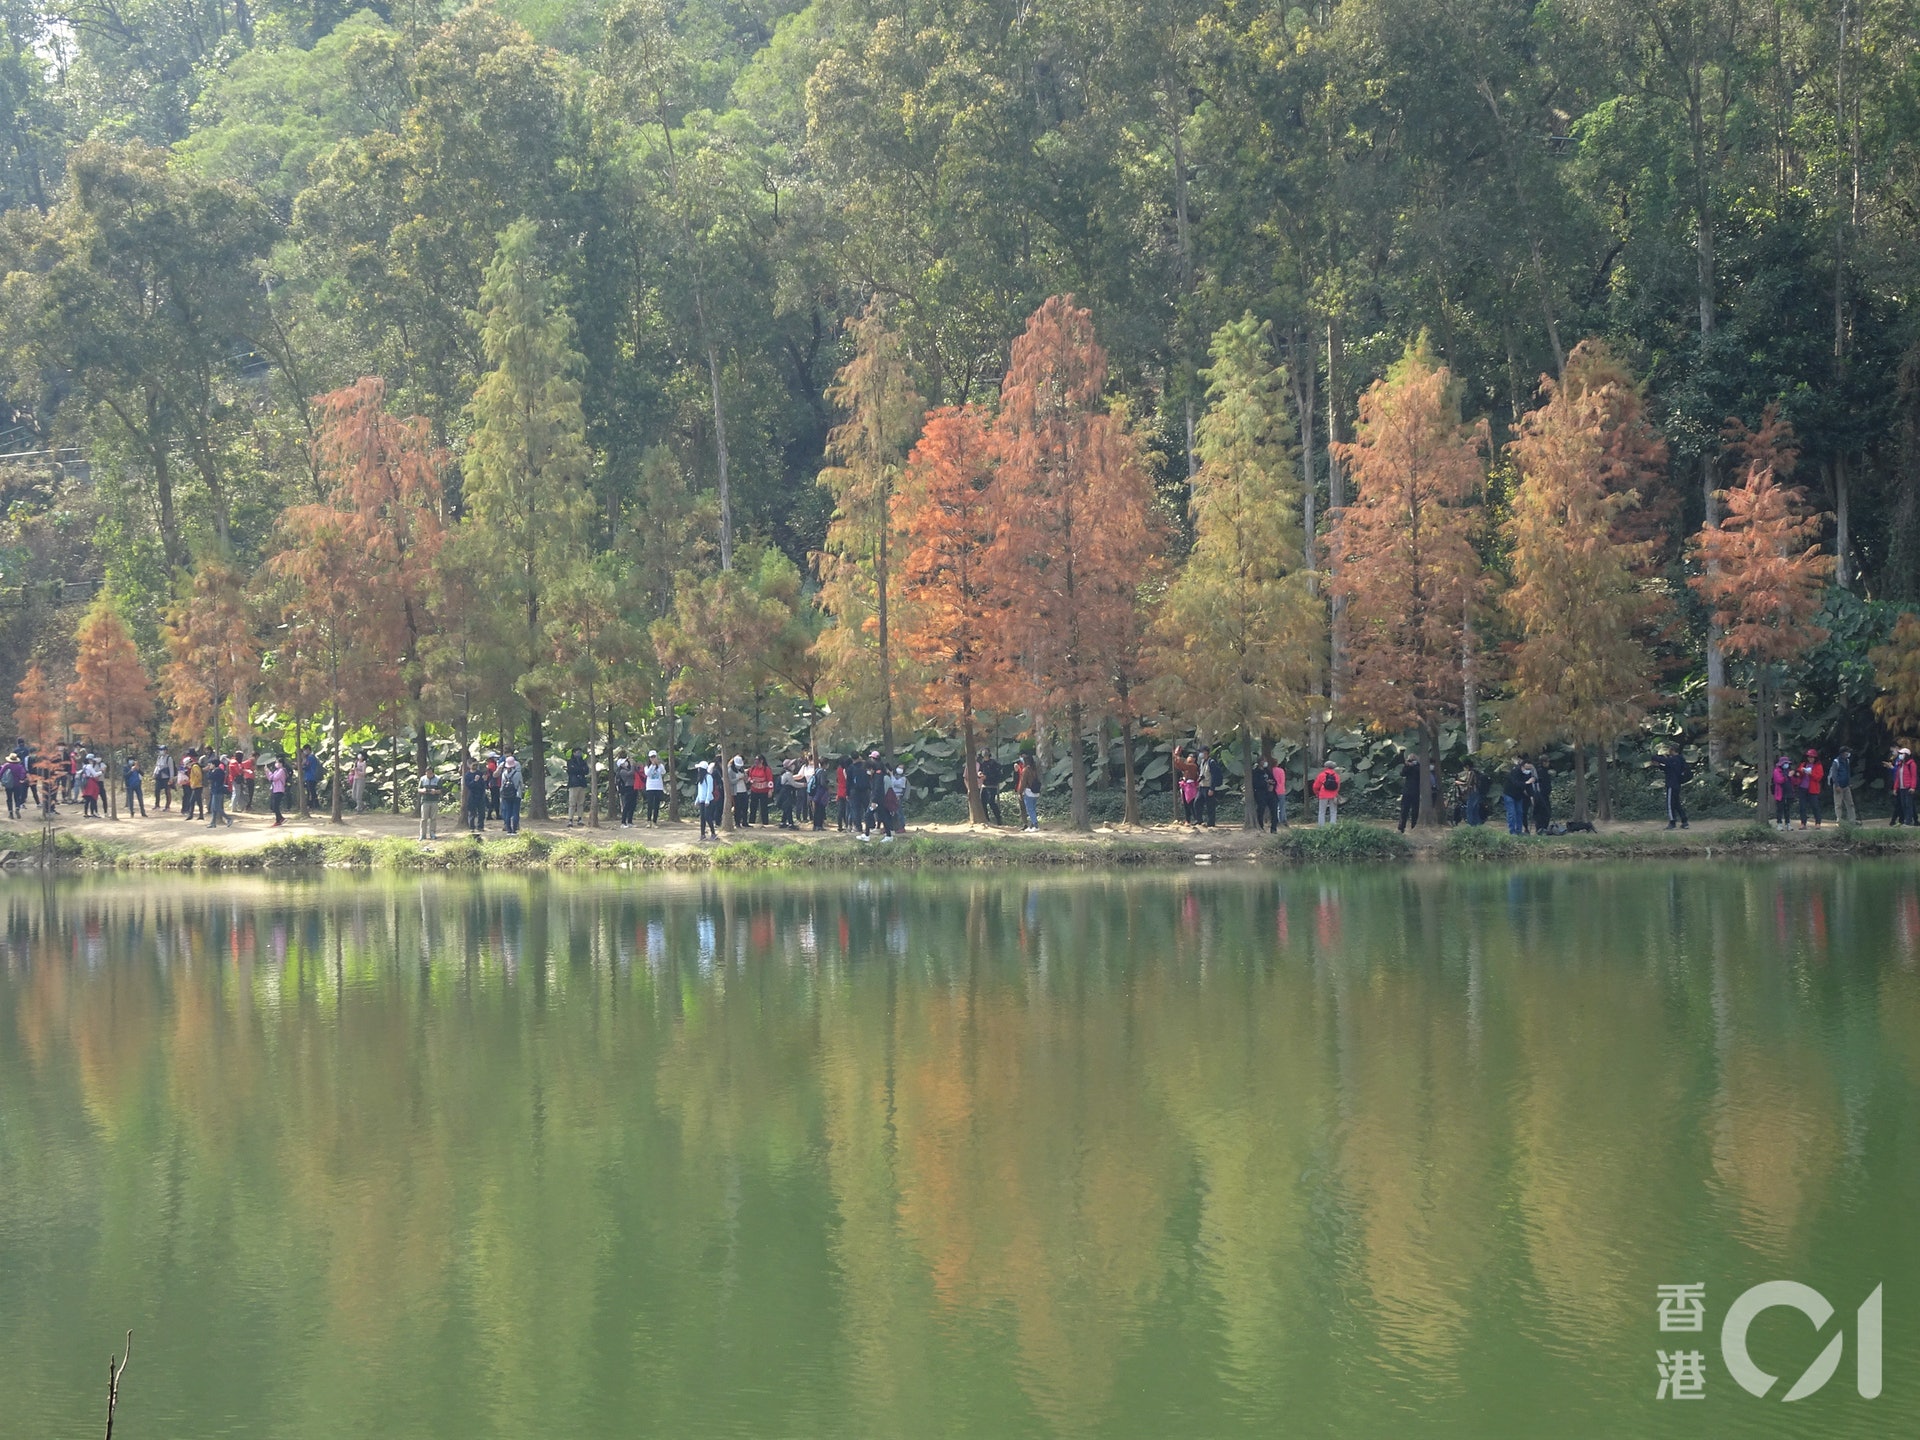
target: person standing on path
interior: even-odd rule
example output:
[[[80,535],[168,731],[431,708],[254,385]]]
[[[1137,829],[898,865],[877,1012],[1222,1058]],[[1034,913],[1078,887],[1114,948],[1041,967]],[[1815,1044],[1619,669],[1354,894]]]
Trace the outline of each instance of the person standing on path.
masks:
[[[982,747],[976,758],[976,769],[980,791],[983,814],[989,823],[999,825],[1004,823],[999,803],[999,794],[1005,778],[1003,767],[988,749]]]
[[[273,816],[273,827],[283,826],[289,774],[286,764],[276,755],[270,766],[268,777],[270,804]]]
[[[146,818],[144,799],[143,776],[138,758],[130,752],[126,764],[123,776],[126,796],[126,810],[130,819],[137,812],[141,818]],[[12,809],[11,794],[9,790],[10,813]]]
[[[1668,743],[1652,762],[1662,771],[1666,798],[1667,829],[1688,828],[1689,822],[1684,803],[1683,787],[1692,777],[1691,767],[1675,744]]]
[[[699,839],[718,838],[717,811],[718,780],[711,763],[703,760],[696,764],[697,777],[696,804],[700,828]]]
[[[1792,762],[1784,755],[1777,757],[1769,778],[1769,789],[1774,809],[1773,828],[1784,831],[1789,827],[1791,799],[1794,782]]]
[[[1324,827],[1337,824],[1341,784],[1341,778],[1333,761],[1328,758],[1310,784],[1310,792],[1317,800],[1317,826]]]
[[[1852,752],[1850,747],[1842,746],[1838,751],[1828,772],[1828,783],[1833,795],[1836,824],[1859,823],[1852,788]]]
[[[516,756],[510,751],[501,759],[498,771],[500,816],[503,831],[508,834],[519,834],[521,805],[526,786],[524,770]]]
[[[1508,833],[1517,836],[1525,834],[1525,822],[1531,797],[1529,769],[1525,757],[1517,757],[1503,778],[1502,795]]]
[[[168,747],[162,744],[157,749],[153,775],[155,789],[156,811],[171,811],[173,807],[173,794],[175,782],[175,764]]]
[[[1022,756],[1015,769],[1015,784],[1021,800],[1025,821],[1023,830],[1038,833],[1040,828],[1038,807],[1041,796],[1042,776],[1037,762],[1033,756]]]
[[[318,757],[310,747],[303,751],[300,777],[304,786],[307,808],[311,810],[319,807],[319,787],[322,776],[322,766]]]
[[[211,812],[209,828],[219,827],[224,824],[230,827],[235,823],[226,808],[230,787],[229,771],[219,756],[214,756],[204,772]]]
[[[419,772],[418,785],[419,825],[418,840],[422,842],[437,841],[437,805],[440,788],[440,781],[432,769],[428,766]]]
[[[1795,785],[1798,801],[1800,828],[1805,829],[1810,813],[1815,829],[1821,825],[1821,791],[1825,773],[1818,756],[1818,750],[1809,747],[1802,762],[1795,770]]]
[[[1534,767],[1533,784],[1533,812],[1534,834],[1545,835],[1549,832],[1552,816],[1552,778],[1549,764],[1544,754]]]
[[[1407,752],[1402,764],[1402,787],[1399,809],[1398,831],[1403,834],[1410,823],[1418,828],[1421,805],[1421,766],[1418,756],[1412,752]]]
[[[364,752],[356,751],[349,772],[352,802],[354,813],[358,815],[363,812],[368,766]]]
[[[568,810],[567,827],[572,828],[582,823],[586,814],[587,792],[589,781],[588,765],[579,747],[574,747],[570,752],[566,761],[565,772],[568,791]]]
[[[649,750],[644,772],[644,789],[647,823],[651,827],[657,827],[666,790],[666,771],[657,751]]]

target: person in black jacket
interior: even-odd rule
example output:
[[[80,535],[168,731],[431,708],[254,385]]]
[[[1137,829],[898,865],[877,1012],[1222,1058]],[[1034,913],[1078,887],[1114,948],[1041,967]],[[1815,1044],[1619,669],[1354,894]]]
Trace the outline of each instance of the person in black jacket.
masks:
[[[1548,763],[1544,756],[1534,767],[1533,792],[1534,797],[1533,816],[1535,834],[1547,835],[1551,822],[1551,803],[1552,781]]]
[[[1691,767],[1675,744],[1667,744],[1652,762],[1663,774],[1667,814],[1667,829],[1688,828],[1689,823],[1684,804],[1683,787],[1692,777]]]
[[[1005,777],[1004,768],[991,752],[983,748],[979,753],[976,762],[979,779],[982,803],[986,815],[992,824],[999,825],[1004,823],[999,804],[999,793]]]
[[[1417,829],[1421,802],[1421,767],[1419,759],[1414,753],[1408,751],[1403,761],[1398,830],[1403,834],[1411,822]]]
[[[1520,756],[1509,768],[1503,780],[1502,795],[1509,835],[1524,834],[1524,820],[1529,802],[1529,768],[1525,756]]]
[[[849,818],[852,830],[863,840],[869,838],[872,823],[869,808],[871,771],[866,763],[855,756],[847,760],[848,798]]]

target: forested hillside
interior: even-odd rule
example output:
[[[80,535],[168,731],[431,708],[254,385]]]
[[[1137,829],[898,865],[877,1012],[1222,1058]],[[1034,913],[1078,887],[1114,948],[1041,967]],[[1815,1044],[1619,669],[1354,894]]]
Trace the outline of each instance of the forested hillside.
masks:
[[[1598,760],[1643,724],[1700,739],[1713,709],[1715,765],[1766,763],[1778,731],[1876,741],[1874,652],[1920,587],[1920,16],[1911,0],[1344,1],[1334,5],[866,0],[546,0],[351,10],[319,0],[0,0],[0,484],[0,688],[22,683],[55,731],[100,728],[69,684],[82,612],[112,609],[155,680],[152,728],[184,741],[326,733],[504,735],[523,744],[660,742],[668,703],[685,718],[675,743],[763,744],[811,720],[833,746],[1012,723],[1070,761],[1077,793],[1131,762],[1136,731],[1321,745],[1328,725],[1416,735],[1434,764],[1462,737],[1589,745]]]

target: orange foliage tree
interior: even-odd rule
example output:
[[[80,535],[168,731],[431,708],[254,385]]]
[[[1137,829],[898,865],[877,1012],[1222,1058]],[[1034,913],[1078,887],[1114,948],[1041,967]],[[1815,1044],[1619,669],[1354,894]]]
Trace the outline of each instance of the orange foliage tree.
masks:
[[[347,543],[361,550],[359,563],[369,584],[358,618],[367,631],[366,645],[387,660],[371,678],[393,682],[382,701],[406,709],[414,734],[417,767],[427,765],[427,739],[423,697],[427,679],[422,649],[437,627],[437,565],[447,535],[443,509],[443,475],[449,462],[446,452],[432,443],[430,422],[422,417],[399,418],[385,410],[385,381],[372,375],[316,400],[320,420],[315,446],[318,472]]]
[[[1103,711],[1112,705],[1122,648],[1137,639],[1137,585],[1157,546],[1152,490],[1135,441],[1123,422],[1100,404],[1108,367],[1087,311],[1056,295],[1042,304],[1013,346],[993,433],[998,464],[994,493],[998,524],[994,547],[994,582],[1003,595],[1002,632],[1011,664],[1008,690],[1015,703],[1066,707],[1073,826],[1084,829],[1090,824],[1083,728],[1089,711]]]
[[[1881,693],[1873,701],[1874,712],[1896,735],[1909,734],[1920,727],[1920,614],[1905,610],[1898,617],[1888,641],[1869,652]]]
[[[1637,632],[1651,609],[1639,577],[1654,547],[1652,541],[1627,539],[1639,492],[1615,487],[1622,468],[1615,420],[1621,408],[1615,384],[1564,385],[1544,380],[1545,403],[1524,417],[1510,451],[1521,476],[1503,530],[1511,548],[1512,587],[1502,597],[1521,633],[1512,658],[1514,702],[1507,712],[1508,729],[1524,740],[1563,736],[1575,744],[1575,817],[1587,815],[1586,753],[1593,746],[1599,763],[1601,814],[1610,812],[1605,760],[1608,745],[1640,721],[1652,683],[1652,657]]]
[[[14,695],[14,722],[17,737],[25,740],[36,753],[47,753],[58,743],[62,727],[62,707],[41,663],[36,659],[28,667]]]
[[[1333,447],[1353,482],[1354,494],[1331,528],[1330,544],[1339,561],[1332,577],[1349,665],[1346,703],[1377,731],[1417,731],[1422,793],[1432,797],[1442,720],[1463,710],[1468,619],[1485,587],[1472,541],[1484,471],[1482,433],[1461,423],[1456,385],[1447,369],[1436,362],[1422,336],[1361,399],[1356,440]],[[1422,823],[1439,824],[1438,806],[1422,806]]]
[[[169,657],[161,672],[161,690],[171,715],[171,732],[182,743],[198,744],[211,735],[218,747],[221,710],[228,707],[244,744],[250,735],[250,701],[261,674],[261,649],[254,615],[240,571],[220,560],[206,560],[195,571],[184,593],[170,606],[161,632]]]
[[[90,743],[106,751],[110,777],[120,752],[151,729],[154,711],[154,692],[130,631],[104,591],[85,612],[76,631],[75,677],[68,689],[68,700]],[[106,786],[109,816],[117,817],[113,783]]]
[[[1825,638],[1827,630],[1813,622],[1822,604],[1824,583],[1834,568],[1834,558],[1820,552],[1817,540],[1821,518],[1804,512],[1804,495],[1798,488],[1778,484],[1773,465],[1758,457],[1749,463],[1746,481],[1741,487],[1718,492],[1726,508],[1718,525],[1703,527],[1694,541],[1702,571],[1688,582],[1709,606],[1726,654],[1746,660],[1752,667],[1756,697],[1756,761],[1760,810],[1765,814],[1767,777],[1773,764],[1773,719],[1780,668]]]
[[[911,458],[911,482],[902,496],[900,522],[909,546],[901,577],[912,602],[912,624],[900,637],[909,655],[929,668],[924,705],[929,714],[960,725],[964,747],[963,774],[971,818],[976,825],[985,821],[977,763],[976,706],[995,669],[998,612],[990,548],[996,527],[991,491],[993,475],[990,435],[983,415],[972,406],[940,409],[929,415]]]

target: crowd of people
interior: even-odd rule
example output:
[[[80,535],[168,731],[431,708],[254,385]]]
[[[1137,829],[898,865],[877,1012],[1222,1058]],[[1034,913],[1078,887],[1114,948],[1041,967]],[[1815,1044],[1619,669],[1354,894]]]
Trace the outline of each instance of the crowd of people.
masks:
[[[701,758],[693,768],[694,802],[701,840],[719,837],[727,809],[736,828],[827,829],[886,844],[905,831],[910,788],[905,767],[873,751],[836,757],[793,756],[773,765],[765,755]],[[262,784],[275,827],[303,796],[308,811],[321,806],[325,766],[312,748],[302,748],[297,764],[283,754],[190,748],[176,756],[162,744],[148,769],[130,753],[119,776],[127,816],[169,815],[218,827],[255,810]],[[417,775],[419,839],[436,840],[442,804],[457,803],[461,826],[475,834],[496,822],[506,834],[518,833],[531,777],[510,747],[459,760],[451,777],[429,763]],[[1496,787],[1510,835],[1563,833],[1568,823],[1554,820],[1552,770],[1542,757],[1522,753],[1495,772],[1468,758],[1440,798],[1446,824],[1485,824]],[[11,820],[26,817],[30,803],[45,818],[56,817],[61,805],[79,806],[84,818],[105,815],[109,778],[101,756],[77,746],[39,755],[19,737],[0,767],[0,785]],[[1817,748],[1778,757],[1764,783],[1775,828],[1859,822],[1855,791],[1861,777],[1851,746],[1839,746],[1828,758]],[[618,827],[660,826],[674,779],[657,750],[639,758],[619,748],[606,774],[577,746],[563,760],[568,828],[590,824],[596,784],[609,784]],[[1220,752],[1206,746],[1173,748],[1168,778],[1181,825],[1213,829],[1234,773]],[[974,757],[987,822],[1003,826],[1002,794],[1010,781],[1025,832],[1038,831],[1045,773],[1033,754],[1022,754],[1010,768],[984,747]],[[1267,754],[1252,769],[1254,827],[1276,833],[1289,824],[1290,775],[1281,759]],[[1920,826],[1920,761],[1903,745],[1883,762],[1893,825]],[[1668,743],[1647,763],[1661,775],[1668,829],[1689,827],[1684,791],[1694,771],[1677,746]],[[1337,824],[1344,781],[1331,758],[1307,776],[1301,788],[1317,803],[1316,824]],[[1418,757],[1408,751],[1402,758],[1398,829],[1418,825],[1428,787]],[[365,809],[372,769],[365,752],[354,753],[343,773],[354,813]]]
[[[289,797],[295,785],[304,786],[308,809],[318,806],[323,766],[312,749],[303,749],[298,767],[284,755],[188,748],[176,757],[168,746],[158,746],[150,772],[137,754],[129,752],[118,779],[124,793],[123,812],[130,817],[176,813],[183,820],[203,820],[211,827],[232,826],[234,812],[253,812],[263,779],[275,825],[284,825]],[[82,819],[105,816],[109,781],[106,764],[99,755],[76,746],[38,754],[24,737],[17,737],[0,770],[0,790],[4,790],[9,819],[25,818],[30,803],[42,819],[58,818],[61,804],[81,806]]]

